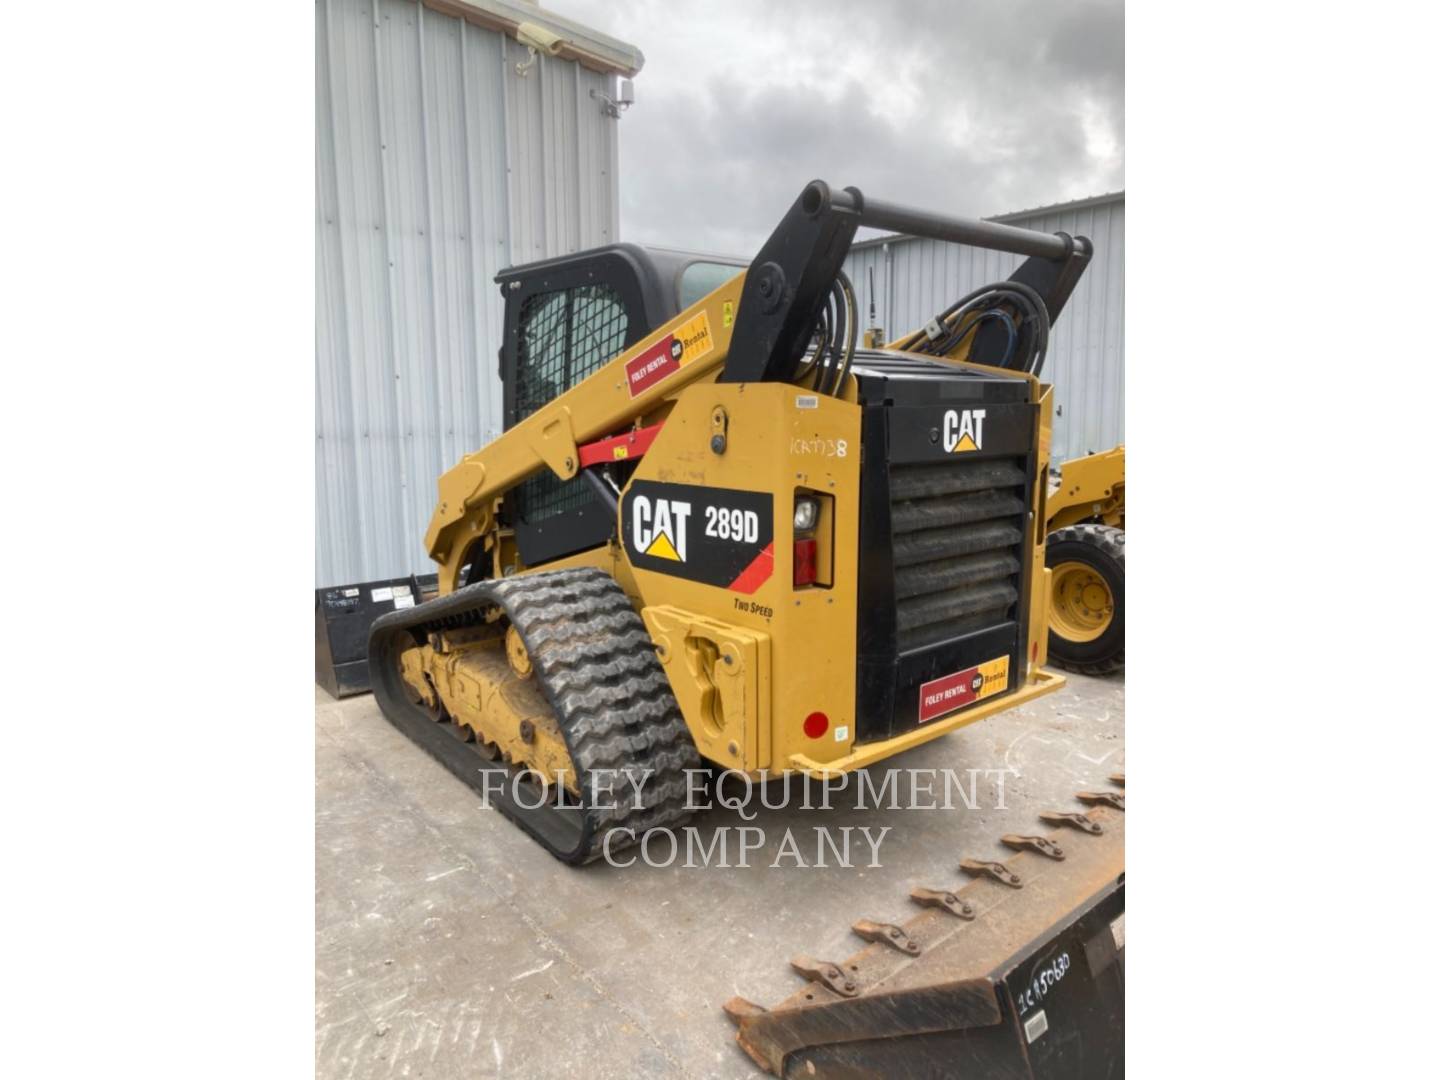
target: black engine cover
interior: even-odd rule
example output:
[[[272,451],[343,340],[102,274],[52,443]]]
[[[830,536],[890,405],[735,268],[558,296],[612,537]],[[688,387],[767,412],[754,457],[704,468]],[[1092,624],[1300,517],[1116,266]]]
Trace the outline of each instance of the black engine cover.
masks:
[[[862,441],[856,741],[872,741],[897,735],[1014,688],[1023,675],[1030,581],[1025,539],[1030,531],[1038,406],[1031,403],[1026,379],[903,355],[861,351],[854,361],[862,408]]]

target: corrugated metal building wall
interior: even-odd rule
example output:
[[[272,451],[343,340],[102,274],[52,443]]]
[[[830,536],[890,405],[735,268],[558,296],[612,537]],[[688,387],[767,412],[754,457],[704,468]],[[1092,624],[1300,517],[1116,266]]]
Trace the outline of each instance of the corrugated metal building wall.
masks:
[[[1090,238],[1096,249],[1091,263],[1056,325],[1042,378],[1055,385],[1056,407],[1052,460],[1056,463],[1124,442],[1124,192],[1000,216],[992,220],[1047,232],[1061,231]],[[870,271],[874,271],[876,315],[889,339],[921,326],[956,298],[987,283],[1007,277],[1022,260],[1015,256],[921,239],[876,239],[856,245],[845,265],[865,312],[870,302]]]
[[[422,544],[440,473],[501,431],[501,387],[496,371],[503,305],[492,277],[503,267],[610,242],[618,234],[617,133],[590,90],[614,96],[615,75],[544,55],[523,77],[515,71],[530,51],[504,33],[410,0],[317,0],[316,227],[316,583],[318,587],[433,570]],[[476,2],[449,8],[516,9],[516,4]],[[643,62],[634,48],[593,35],[607,44]]]

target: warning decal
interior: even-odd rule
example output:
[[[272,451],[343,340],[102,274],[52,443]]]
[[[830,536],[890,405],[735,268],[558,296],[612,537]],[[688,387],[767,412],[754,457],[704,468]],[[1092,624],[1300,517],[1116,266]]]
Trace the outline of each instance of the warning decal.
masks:
[[[981,664],[922,684],[919,694],[919,722],[924,723],[951,713],[965,706],[1005,691],[1008,687],[1009,657],[1004,656]]]
[[[652,345],[626,364],[627,382],[631,398],[636,397],[676,372],[683,366],[709,354],[715,346],[706,312],[702,311],[672,333]]]

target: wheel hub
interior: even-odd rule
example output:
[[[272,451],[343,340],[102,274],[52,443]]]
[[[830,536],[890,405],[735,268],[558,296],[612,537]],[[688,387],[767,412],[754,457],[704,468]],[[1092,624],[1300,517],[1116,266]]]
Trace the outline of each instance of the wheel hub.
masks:
[[[1109,628],[1114,616],[1114,601],[1108,586],[1093,568],[1081,562],[1063,562],[1052,568],[1051,625],[1058,634],[1072,641],[1082,642],[1096,640]]]

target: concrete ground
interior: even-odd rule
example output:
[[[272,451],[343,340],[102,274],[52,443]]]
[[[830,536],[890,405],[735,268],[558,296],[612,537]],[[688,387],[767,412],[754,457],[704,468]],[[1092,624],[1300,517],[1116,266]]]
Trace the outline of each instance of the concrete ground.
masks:
[[[743,822],[733,810],[711,808],[693,821],[706,844],[722,826],[763,826],[767,842],[739,867],[734,833],[728,834],[730,867],[645,866],[568,868],[558,863],[384,720],[369,694],[338,703],[316,689],[317,1075],[322,1078],[419,1077],[752,1077],[761,1075],[737,1045],[720,1005],[737,993],[764,1006],[774,1004],[803,984],[786,963],[796,953],[839,961],[865,944],[847,929],[856,918],[902,922],[916,910],[906,897],[911,886],[956,887],[968,880],[956,869],[960,857],[1005,859],[1001,833],[1036,831],[1037,810],[1081,808],[1072,795],[1124,766],[1124,681],[1071,676],[1068,687],[1019,710],[991,718],[894,759],[905,770],[953,769],[969,793],[968,770],[978,770],[972,810],[952,787],[950,811],[856,808],[854,790],[834,797],[829,811],[789,806]],[[870,848],[855,831],[850,867],[799,867],[789,855],[773,868],[787,828],[807,865],[816,862],[814,828],[891,827],[879,847],[880,868],[869,868]]]

